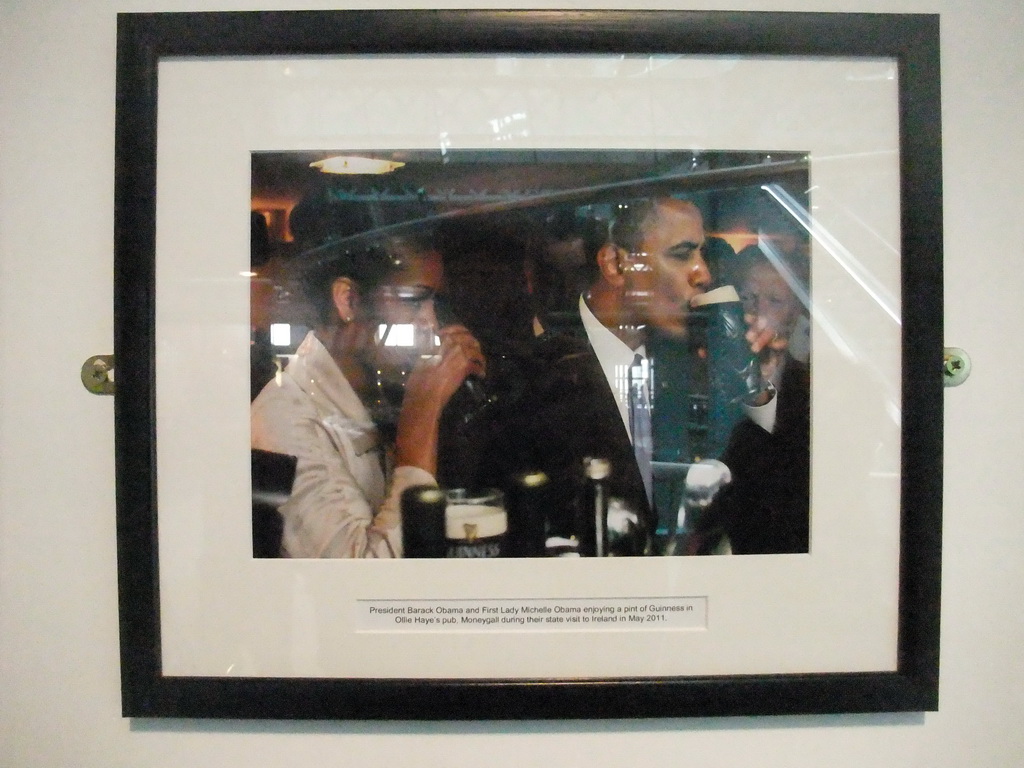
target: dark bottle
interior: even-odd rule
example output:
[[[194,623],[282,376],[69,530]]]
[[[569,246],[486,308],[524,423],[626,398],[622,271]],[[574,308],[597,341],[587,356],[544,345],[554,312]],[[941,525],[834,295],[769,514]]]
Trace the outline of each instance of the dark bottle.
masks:
[[[547,475],[539,470],[518,474],[512,480],[507,491],[508,531],[508,557],[543,557],[546,553],[546,513],[550,506],[550,483]]]
[[[406,489],[401,495],[403,558],[445,558],[447,545],[446,540],[445,515],[447,503],[444,491],[435,486],[419,485]]]
[[[611,463],[605,458],[586,458],[583,462],[583,470],[585,481],[579,512],[578,532],[580,544],[580,554],[585,557],[608,557],[608,494],[607,479],[611,473]]]

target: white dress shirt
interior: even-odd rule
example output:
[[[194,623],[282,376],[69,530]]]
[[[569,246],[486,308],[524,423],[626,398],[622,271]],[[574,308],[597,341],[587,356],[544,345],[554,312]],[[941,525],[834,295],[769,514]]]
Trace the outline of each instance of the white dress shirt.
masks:
[[[636,354],[640,354],[646,361],[646,351],[643,345],[633,350],[599,321],[581,296],[579,303],[579,310],[584,330],[601,366],[610,389],[615,397],[623,423],[628,433],[630,433],[629,402],[629,369],[633,364]],[[633,442],[633,434],[629,439]]]

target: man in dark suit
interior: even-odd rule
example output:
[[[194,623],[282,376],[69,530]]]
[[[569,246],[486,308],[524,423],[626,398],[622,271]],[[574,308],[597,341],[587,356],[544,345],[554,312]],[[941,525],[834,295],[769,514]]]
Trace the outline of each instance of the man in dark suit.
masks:
[[[545,356],[549,371],[537,401],[542,404],[533,421],[534,431],[549,452],[545,464],[556,492],[570,497],[556,500],[556,506],[575,518],[586,517],[586,511],[577,509],[584,495],[583,461],[590,456],[609,460],[608,494],[617,503],[636,516],[650,534],[657,523],[650,495],[650,423],[635,418],[630,397],[638,390],[648,399],[639,407],[649,409],[650,367],[645,346],[650,328],[673,337],[685,336],[688,305],[712,280],[702,252],[705,241],[702,216],[694,204],[664,197],[621,206],[606,241],[594,258],[592,279],[579,304],[577,335],[550,339]]]
[[[704,257],[705,239],[702,214],[693,203],[664,196],[621,206],[609,230],[609,238],[595,255],[593,279],[581,299],[572,327],[544,335],[538,343],[537,370],[525,422],[513,428],[529,436],[533,463],[550,476],[554,518],[550,521],[552,532],[571,535],[586,525],[584,460],[595,456],[609,461],[611,473],[605,480],[613,508],[634,515],[649,535],[658,522],[652,502],[650,400],[651,369],[647,346],[652,334],[675,340],[685,339],[691,302],[711,284],[711,275]],[[765,333],[747,335],[755,353],[769,342]]]
[[[648,554],[658,520],[653,500],[651,399],[652,367],[656,377],[659,363],[648,358],[652,345],[686,341],[691,303],[712,283],[705,257],[706,240],[701,212],[693,203],[666,197],[647,199],[619,207],[608,236],[593,256],[591,279],[572,316],[561,318],[560,325],[528,340],[529,353],[518,358],[517,376],[524,384],[500,407],[492,407],[486,444],[477,442],[472,462],[478,485],[500,485],[517,472],[540,469],[548,476],[548,534],[584,540],[593,524],[584,465],[588,459],[604,459],[609,471],[602,481],[610,498],[610,518],[635,522],[642,535],[625,536],[612,551],[618,554]],[[771,334],[751,331],[746,339],[757,353],[769,343]],[[467,325],[484,340],[489,335],[467,320]]]

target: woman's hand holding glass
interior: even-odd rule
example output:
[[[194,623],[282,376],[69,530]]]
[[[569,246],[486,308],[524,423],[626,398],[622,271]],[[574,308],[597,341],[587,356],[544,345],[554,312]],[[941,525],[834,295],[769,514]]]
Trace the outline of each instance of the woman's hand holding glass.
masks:
[[[450,325],[437,332],[442,344],[436,354],[421,358],[412,370],[406,382],[405,393],[399,418],[396,442],[396,461],[401,466],[416,466],[436,475],[437,457],[437,441],[441,414],[445,406],[468,376],[486,376],[486,362],[479,343],[467,329],[460,325]]]

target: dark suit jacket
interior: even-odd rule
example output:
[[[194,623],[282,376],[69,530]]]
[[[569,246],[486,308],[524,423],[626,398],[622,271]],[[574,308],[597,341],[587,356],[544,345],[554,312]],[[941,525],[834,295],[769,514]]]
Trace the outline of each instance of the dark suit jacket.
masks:
[[[590,523],[583,469],[585,458],[599,457],[610,460],[612,472],[608,482],[610,494],[636,513],[651,535],[659,528],[647,498],[634,452],[615,400],[577,312],[561,316],[557,331],[518,344],[502,344],[503,349],[485,348],[488,358],[488,375],[484,383],[495,399],[482,415],[466,423],[457,396],[445,411],[439,454],[439,480],[444,487],[495,487],[514,491],[511,479],[524,472],[542,470],[549,478],[547,509],[550,534],[578,536]],[[686,420],[689,401],[688,361],[693,352],[684,344],[651,338],[648,345],[658,383],[654,398],[655,460],[672,462],[689,461]],[[655,493],[669,520],[674,524],[679,495],[656,482]]]
[[[771,434],[749,421],[744,421],[737,426],[721,459],[732,471],[732,483],[721,491],[698,526],[699,552],[705,553],[714,548],[723,533],[728,535],[733,552],[737,554],[807,553],[809,544],[809,491],[810,469],[809,422],[809,372],[805,365],[791,358],[786,363],[779,391],[775,427]]]
[[[550,533],[577,536],[592,517],[586,507],[584,459],[600,457],[610,460],[611,474],[607,482],[610,497],[621,499],[628,508],[636,513],[649,532],[653,532],[655,523],[629,437],[596,355],[580,328],[581,335],[566,333],[546,334],[535,341],[528,375],[529,385],[514,414],[503,427],[498,443],[507,461],[512,461],[518,469],[542,470],[550,479]]]

